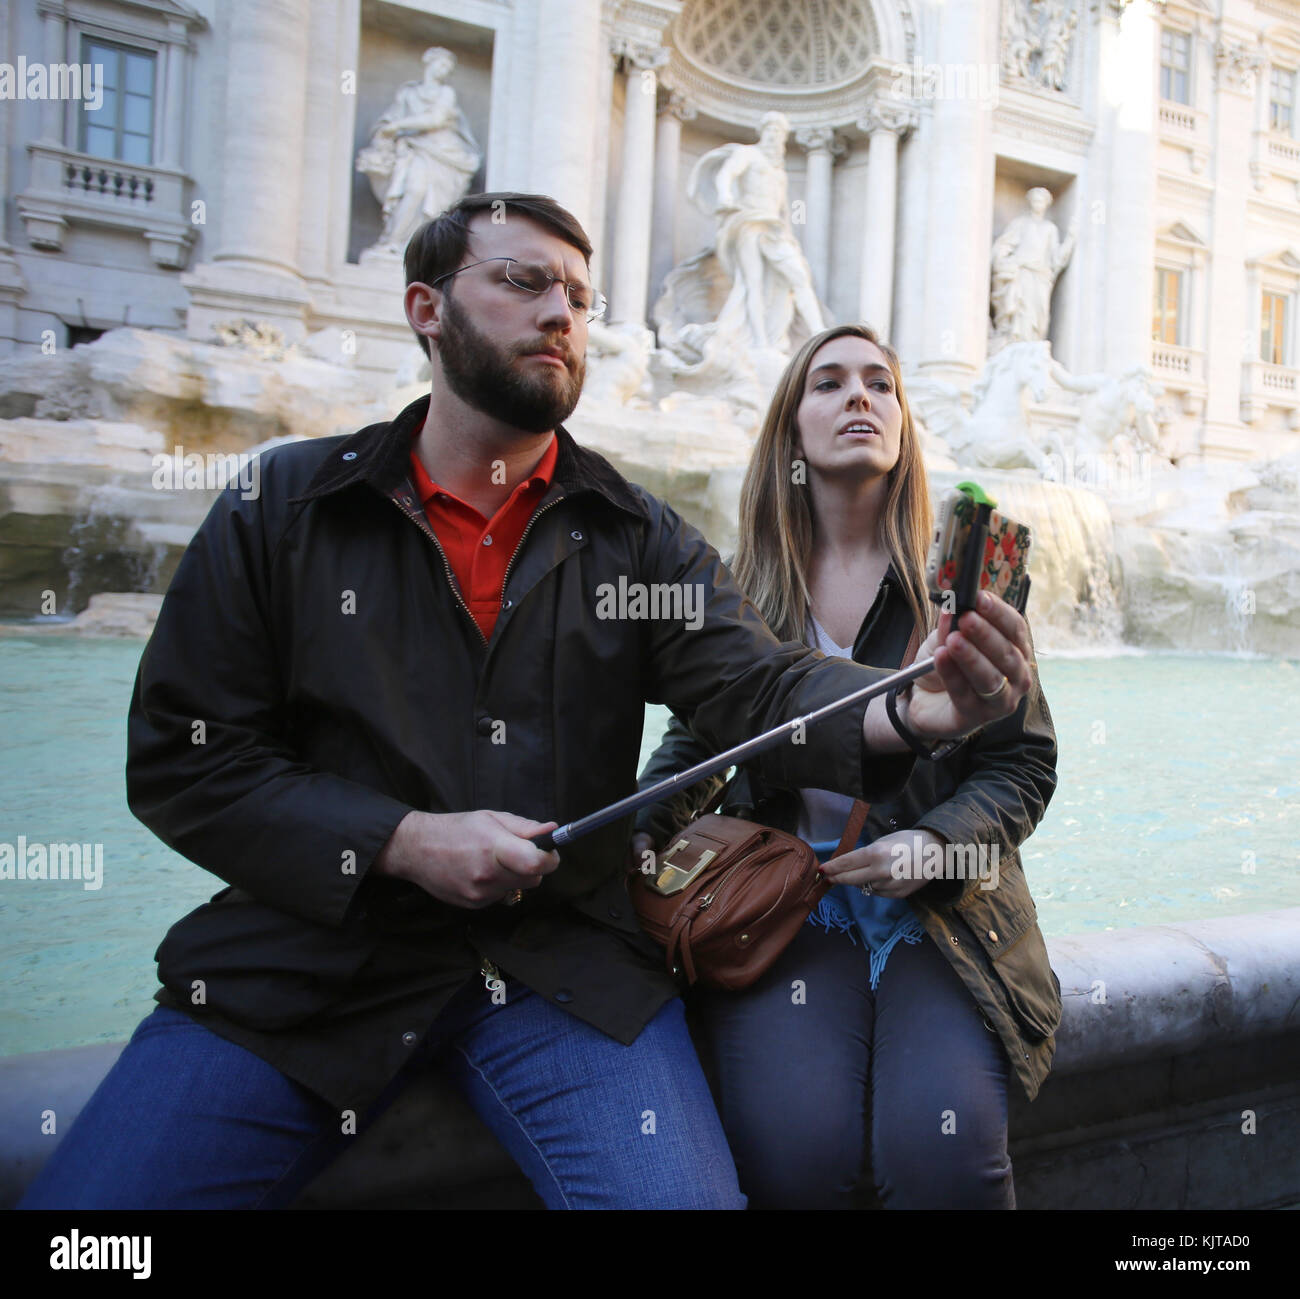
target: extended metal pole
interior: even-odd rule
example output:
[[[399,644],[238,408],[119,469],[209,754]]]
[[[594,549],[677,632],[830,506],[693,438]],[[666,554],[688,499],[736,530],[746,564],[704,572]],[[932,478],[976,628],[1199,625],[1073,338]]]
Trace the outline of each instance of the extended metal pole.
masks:
[[[874,683],[759,735],[735,747],[577,820],[561,826],[552,832],[535,837],[531,842],[545,851],[564,845],[646,806],[659,801],[676,789],[688,787],[709,776],[773,747],[784,738],[861,700],[869,700],[895,687],[901,687],[930,672],[935,666],[933,657],[916,662]]]

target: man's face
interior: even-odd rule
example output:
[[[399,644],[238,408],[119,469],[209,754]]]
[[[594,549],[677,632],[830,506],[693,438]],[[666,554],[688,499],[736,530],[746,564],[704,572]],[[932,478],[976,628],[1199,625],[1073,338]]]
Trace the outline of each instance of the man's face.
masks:
[[[510,266],[504,261],[488,261],[476,267],[468,264],[497,256],[543,266],[564,280],[590,285],[589,273],[581,251],[528,219],[507,212],[505,223],[494,226],[484,213],[472,221],[465,263],[469,268],[444,283],[440,330],[435,350],[449,389],[465,403],[507,425],[529,433],[549,432],[576,408],[584,382],[588,325],[585,314],[571,309],[563,286],[555,282],[545,293],[535,294],[514,286],[505,275]]]

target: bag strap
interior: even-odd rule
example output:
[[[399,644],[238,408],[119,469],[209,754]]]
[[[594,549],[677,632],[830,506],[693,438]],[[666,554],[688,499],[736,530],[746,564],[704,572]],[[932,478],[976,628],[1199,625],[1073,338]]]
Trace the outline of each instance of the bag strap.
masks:
[[[870,804],[859,799],[854,801],[844,831],[834,854],[835,857],[841,856],[855,847],[870,810]],[[918,650],[920,641],[919,629],[914,625],[900,668],[912,664]]]

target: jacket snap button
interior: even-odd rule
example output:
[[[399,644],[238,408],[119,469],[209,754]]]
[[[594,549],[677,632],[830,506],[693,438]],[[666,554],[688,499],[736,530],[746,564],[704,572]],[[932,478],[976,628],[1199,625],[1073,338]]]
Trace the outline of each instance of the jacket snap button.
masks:
[[[416,1033],[412,1031],[408,1031],[402,1034],[402,1044],[408,1047],[414,1046],[418,1042],[418,1037]]]
[[[358,454],[354,451],[350,451],[343,453],[342,458],[343,460],[348,461],[355,460]]]
[[[580,541],[584,538],[582,532],[578,530],[572,530],[570,536],[576,541]]]
[[[554,997],[555,1001],[561,1003],[570,1003],[573,999],[573,994],[568,988],[560,988],[555,991]]]
[[[892,817],[889,820],[889,824],[891,828],[896,828],[898,823],[896,818]]]
[[[999,938],[995,930],[988,931],[988,935],[991,941],[997,942]]]
[[[485,716],[479,718],[476,725],[477,733],[481,736],[487,736],[491,734],[493,729],[493,719]]]
[[[957,936],[953,935],[949,937],[952,945],[959,945],[959,940]]]
[[[505,599],[502,603],[502,609],[507,610],[511,608],[514,602],[510,599]]]

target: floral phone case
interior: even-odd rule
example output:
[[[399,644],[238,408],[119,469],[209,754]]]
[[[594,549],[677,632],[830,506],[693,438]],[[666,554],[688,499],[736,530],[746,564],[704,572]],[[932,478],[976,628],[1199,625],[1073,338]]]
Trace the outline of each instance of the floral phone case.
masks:
[[[1023,613],[1030,583],[1027,568],[1031,537],[1029,528],[1003,515],[996,508],[991,513],[979,588],[991,590]],[[955,490],[942,502],[926,566],[926,577],[930,598],[937,603],[942,603],[944,591],[951,589],[956,581],[976,510],[976,502],[965,491]]]

